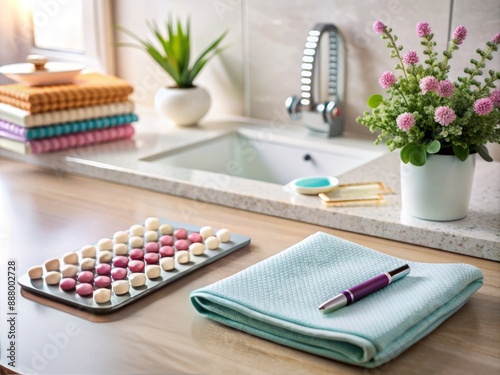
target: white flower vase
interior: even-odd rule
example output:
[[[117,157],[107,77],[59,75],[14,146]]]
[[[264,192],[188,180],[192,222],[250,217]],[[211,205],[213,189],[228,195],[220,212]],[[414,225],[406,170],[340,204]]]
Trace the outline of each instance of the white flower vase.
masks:
[[[197,124],[200,119],[207,114],[210,107],[211,101],[210,97],[207,91],[202,87],[196,86],[191,88],[172,88],[164,87],[159,89],[155,96],[154,103],[156,111],[165,117],[176,125],[181,126],[188,126]]]
[[[453,155],[441,155],[435,154],[429,156],[425,165],[420,167],[415,166],[401,162],[401,185],[402,213],[421,219],[435,221],[449,221],[462,219],[467,215],[472,187],[475,164],[475,155],[471,155],[463,162]]]

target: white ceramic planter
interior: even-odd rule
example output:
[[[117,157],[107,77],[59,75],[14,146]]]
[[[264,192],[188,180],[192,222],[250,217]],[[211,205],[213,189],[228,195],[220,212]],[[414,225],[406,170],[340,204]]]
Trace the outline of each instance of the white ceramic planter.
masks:
[[[473,177],[475,166],[475,155],[470,155],[464,163],[452,155],[429,155],[426,163],[422,168],[401,162],[401,182],[402,212],[411,216],[422,219],[436,221],[449,221],[461,219],[467,215],[472,187]]]
[[[196,124],[208,111],[210,107],[211,101],[209,94],[203,87],[181,88],[168,88],[164,87],[159,89],[155,96],[154,104],[156,111],[178,126],[187,126]]]

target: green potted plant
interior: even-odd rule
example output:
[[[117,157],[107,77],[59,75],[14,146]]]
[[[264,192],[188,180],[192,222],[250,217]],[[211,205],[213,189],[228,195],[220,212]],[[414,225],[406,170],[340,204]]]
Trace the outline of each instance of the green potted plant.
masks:
[[[417,22],[416,29],[425,57],[420,55],[414,50],[404,51],[403,46],[397,45],[397,36],[392,33],[392,29],[377,20],[372,29],[385,40],[393,58],[397,59],[396,71],[400,71],[399,77],[392,71],[385,71],[379,78],[379,85],[386,90],[386,97],[376,93],[368,99],[368,104],[373,110],[356,119],[359,123],[368,127],[373,132],[380,132],[376,142],[385,142],[390,151],[401,148],[401,190],[403,211],[415,217],[431,220],[456,220],[466,216],[471,192],[476,153],[487,161],[492,161],[486,146],[487,142],[500,143],[500,90],[496,88],[495,81],[500,80],[500,73],[490,69],[483,79],[483,71],[500,44],[500,33],[493,36],[484,49],[477,49],[478,58],[470,60],[472,64],[464,69],[465,74],[452,83],[448,78],[452,55],[466,39],[467,30],[463,25],[456,28],[448,47],[443,53],[443,58],[438,60],[438,53],[434,51],[436,43],[428,22]]]
[[[153,21],[149,21],[147,25],[152,36],[152,42],[148,39],[143,39],[129,30],[121,26],[117,26],[117,29],[134,39],[136,43],[118,43],[119,46],[133,47],[145,51],[174,81],[174,85],[160,88],[155,95],[155,109],[177,125],[182,126],[196,124],[208,111],[210,107],[210,97],[205,88],[193,84],[196,78],[210,60],[222,52],[220,45],[227,33],[226,31],[207,47],[203,51],[195,60],[192,65],[190,61],[192,56],[191,43],[190,22],[189,18],[184,27],[179,20],[174,21],[169,17],[163,30]]]

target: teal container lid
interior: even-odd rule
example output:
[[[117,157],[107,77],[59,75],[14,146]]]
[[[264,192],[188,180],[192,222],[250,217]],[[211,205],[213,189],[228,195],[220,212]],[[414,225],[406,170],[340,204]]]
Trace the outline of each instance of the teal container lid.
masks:
[[[329,176],[310,176],[306,177],[299,178],[290,182],[290,186],[297,192],[301,194],[311,195],[315,195],[328,192],[332,190],[338,186],[339,182],[337,178]]]

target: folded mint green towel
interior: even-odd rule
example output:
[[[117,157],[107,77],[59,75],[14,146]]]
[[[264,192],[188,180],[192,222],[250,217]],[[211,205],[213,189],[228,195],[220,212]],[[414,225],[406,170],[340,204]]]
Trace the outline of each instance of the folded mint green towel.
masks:
[[[437,264],[410,262],[378,252],[324,233],[318,232],[286,250],[225,279],[191,293],[191,300],[198,312],[213,320],[272,341],[298,349],[333,359],[364,367],[376,367],[396,357],[413,344],[428,334],[461,307],[473,293],[482,286],[483,276],[478,268],[465,264]],[[409,275],[351,305],[328,314],[323,314],[317,309],[321,303],[346,289],[384,272],[397,268],[408,263],[412,269]]]

